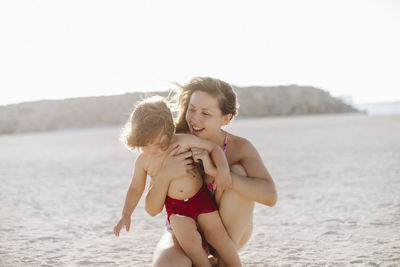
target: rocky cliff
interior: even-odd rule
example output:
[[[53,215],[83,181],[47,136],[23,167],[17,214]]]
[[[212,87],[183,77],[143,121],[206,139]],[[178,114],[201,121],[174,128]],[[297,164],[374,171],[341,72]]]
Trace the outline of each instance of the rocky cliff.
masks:
[[[65,128],[114,125],[121,125],[125,122],[133,108],[135,103],[146,95],[156,94],[167,96],[168,92],[155,92],[151,93],[127,93],[122,95],[78,98],[59,100],[47,100],[2,106],[0,106],[0,134],[6,134],[23,132],[44,131]],[[307,114],[330,113],[357,112],[354,108],[331,96],[325,91],[311,87],[291,85],[292,86],[264,87],[235,87],[240,104],[239,117],[272,116],[300,115]]]

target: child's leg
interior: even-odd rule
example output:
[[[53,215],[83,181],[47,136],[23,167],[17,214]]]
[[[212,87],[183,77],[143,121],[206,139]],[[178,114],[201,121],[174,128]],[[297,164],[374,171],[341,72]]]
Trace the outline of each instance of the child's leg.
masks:
[[[177,239],[180,245],[187,255],[192,261],[195,266],[211,266],[207,255],[204,250],[202,246],[202,241],[200,233],[198,232],[195,220],[189,217],[178,216],[174,214],[172,214],[169,219],[175,236]]]
[[[201,229],[203,232],[206,239],[214,248],[217,252],[219,256],[226,265],[231,267],[236,266],[241,266],[240,259],[238,253],[234,244],[227,233],[223,225],[220,217],[218,211],[213,212],[200,214],[197,219]]]

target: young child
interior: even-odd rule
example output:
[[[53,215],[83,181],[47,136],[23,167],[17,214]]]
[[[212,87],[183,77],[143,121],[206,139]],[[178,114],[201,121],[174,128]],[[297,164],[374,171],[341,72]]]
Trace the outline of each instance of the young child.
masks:
[[[178,146],[185,151],[195,147],[207,150],[215,163],[217,171],[216,179],[224,179],[230,182],[229,167],[223,151],[218,145],[190,134],[175,134],[175,127],[170,109],[164,101],[151,98],[138,103],[133,111],[127,124],[128,133],[123,136],[126,145],[131,149],[142,150],[136,161],[134,174],[127,194],[121,219],[114,228],[114,232],[117,237],[124,225],[129,232],[130,224],[130,218],[145,188],[147,174],[152,179],[156,176],[166,156],[170,154]],[[213,200],[203,181],[199,172],[193,172],[182,177],[173,177],[169,183],[165,205],[169,221],[175,236],[182,248],[192,261],[195,266],[211,266],[206,253],[202,247],[201,236],[197,229],[196,221],[203,232],[208,243],[213,246],[223,261],[229,266],[241,266],[240,260],[235,247],[223,225]]]

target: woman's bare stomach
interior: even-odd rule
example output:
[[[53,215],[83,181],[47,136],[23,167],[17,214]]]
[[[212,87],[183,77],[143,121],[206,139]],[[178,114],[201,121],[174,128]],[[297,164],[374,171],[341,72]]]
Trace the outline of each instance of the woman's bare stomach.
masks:
[[[201,175],[196,172],[195,176],[191,175],[185,176],[173,179],[173,180],[170,184],[167,195],[172,198],[179,200],[183,200],[187,198],[189,198],[193,196],[200,190],[201,186],[203,186],[203,181]]]

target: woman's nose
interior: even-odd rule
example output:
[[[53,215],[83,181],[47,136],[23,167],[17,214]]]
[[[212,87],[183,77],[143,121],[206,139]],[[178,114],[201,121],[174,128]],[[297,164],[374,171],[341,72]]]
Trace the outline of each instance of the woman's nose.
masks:
[[[198,123],[200,120],[199,115],[197,113],[193,113],[195,114],[192,114],[191,121],[193,123]]]

